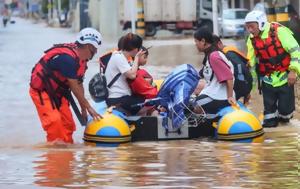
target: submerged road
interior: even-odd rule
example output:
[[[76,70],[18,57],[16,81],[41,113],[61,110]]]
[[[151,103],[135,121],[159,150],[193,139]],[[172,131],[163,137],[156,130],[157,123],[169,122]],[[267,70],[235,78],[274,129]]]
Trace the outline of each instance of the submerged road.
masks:
[[[11,24],[4,28],[0,28],[0,105],[1,109],[0,120],[0,188],[25,188],[48,187],[71,188],[188,188],[217,188],[221,189],[230,188],[299,188],[299,141],[300,127],[299,120],[299,81],[296,87],[297,101],[297,112],[290,124],[271,129],[265,129],[265,142],[258,144],[221,142],[204,139],[184,141],[150,142],[130,143],[114,148],[96,148],[83,145],[82,137],[84,128],[78,125],[74,136],[75,144],[68,146],[46,146],[45,141],[45,134],[40,125],[36,111],[29,96],[28,92],[31,69],[44,51],[55,43],[70,42],[75,39],[75,34],[70,29],[50,28],[43,24],[34,24],[27,20],[16,19],[16,24]],[[202,55],[198,54],[192,38],[185,39],[151,40],[145,41],[145,46],[153,46],[150,50],[149,63],[146,68],[156,79],[167,75],[177,64],[190,63],[199,68],[199,64],[202,60]],[[261,97],[254,93],[250,108],[257,113],[261,113],[262,109]],[[90,78],[99,70],[95,59],[91,62],[86,76],[85,87]],[[116,42],[105,42],[99,53],[116,46]],[[225,39],[224,44],[235,44],[242,48],[243,41]]]

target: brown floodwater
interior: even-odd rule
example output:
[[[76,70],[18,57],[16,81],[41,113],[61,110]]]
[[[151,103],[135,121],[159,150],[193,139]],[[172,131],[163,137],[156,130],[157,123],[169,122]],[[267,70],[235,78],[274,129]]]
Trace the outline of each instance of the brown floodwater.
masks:
[[[28,85],[31,68],[45,49],[55,42],[70,41],[74,39],[75,34],[66,29],[45,28],[45,26],[17,19],[15,25],[9,25],[6,29],[0,28],[0,54],[1,60],[0,83],[0,103],[1,107],[0,122],[0,188],[32,188],[41,187],[74,188],[184,188],[213,188],[217,189],[258,188],[289,188],[299,188],[299,148],[300,136],[299,117],[297,113],[289,124],[281,125],[277,128],[265,129],[264,141],[260,143],[247,143],[225,142],[204,138],[193,140],[146,142],[140,142],[124,144],[114,147],[101,146],[95,147],[84,145],[82,138],[84,128],[78,125],[76,133],[74,134],[75,144],[71,145],[49,145],[45,143],[45,134],[42,130],[35,110],[28,93]],[[146,68],[157,78],[165,76],[177,65],[184,63],[190,63],[198,69],[203,55],[198,54],[191,38],[179,40],[163,40],[147,41],[146,44],[154,46],[150,49],[149,64]],[[261,113],[262,109],[261,95],[254,95],[249,107],[257,114]],[[89,79],[97,71],[98,67],[95,62],[90,64],[87,74],[85,88]],[[238,41],[227,39],[225,43],[233,43],[242,48],[243,40]],[[108,48],[114,45],[107,44],[104,48]]]

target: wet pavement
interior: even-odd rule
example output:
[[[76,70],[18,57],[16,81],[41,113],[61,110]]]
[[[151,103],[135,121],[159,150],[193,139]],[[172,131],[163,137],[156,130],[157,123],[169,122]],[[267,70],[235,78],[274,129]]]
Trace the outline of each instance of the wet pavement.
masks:
[[[239,143],[215,141],[210,139],[156,142],[143,142],[124,144],[117,147],[92,147],[84,145],[82,139],[84,128],[78,125],[74,136],[75,144],[71,145],[52,146],[45,143],[45,134],[40,125],[36,111],[28,94],[29,80],[32,67],[42,54],[42,51],[50,47],[53,43],[70,42],[75,39],[75,34],[68,29],[50,28],[42,24],[33,24],[29,21],[16,19],[16,24],[0,29],[0,56],[1,60],[0,83],[0,103],[1,107],[0,122],[0,188],[32,188],[47,187],[70,188],[214,188],[222,189],[233,188],[299,188],[299,158],[300,126],[298,112],[290,124],[266,130],[264,143]],[[150,50],[149,63],[146,68],[158,79],[168,74],[177,65],[183,63],[189,63],[198,68],[203,56],[197,53],[192,37],[175,40],[149,40],[145,42],[145,46],[153,46]],[[261,96],[254,95],[250,108],[257,114],[262,111]],[[88,80],[99,70],[95,60],[90,64],[86,77],[85,88]],[[116,43],[106,42],[99,53],[114,47]],[[225,43],[243,44],[243,40],[234,40],[226,39]]]

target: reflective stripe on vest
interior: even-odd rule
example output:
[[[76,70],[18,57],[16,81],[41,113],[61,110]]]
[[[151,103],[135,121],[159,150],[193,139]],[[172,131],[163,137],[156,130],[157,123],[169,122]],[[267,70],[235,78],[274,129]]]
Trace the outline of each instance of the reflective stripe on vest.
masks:
[[[277,33],[278,27],[281,27],[281,25],[277,23],[271,23],[270,31],[269,32],[268,36],[269,37],[264,40],[259,37],[250,38],[255,51],[255,55],[258,57],[259,61],[258,67],[259,71],[262,76],[269,75],[275,71],[283,72],[287,71],[291,60],[290,55],[286,52],[278,38]]]

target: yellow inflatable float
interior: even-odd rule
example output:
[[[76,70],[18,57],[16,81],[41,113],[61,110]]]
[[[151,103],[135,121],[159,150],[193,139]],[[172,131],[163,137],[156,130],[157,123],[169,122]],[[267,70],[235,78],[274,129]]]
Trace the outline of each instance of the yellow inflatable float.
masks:
[[[262,142],[264,132],[260,120],[249,110],[243,106],[230,106],[223,109],[218,113],[221,117],[218,122],[213,124],[213,126],[202,123],[196,126],[194,125],[190,125],[189,122],[185,122],[180,128],[180,130],[168,130],[168,133],[163,125],[166,121],[169,125],[172,123],[168,118],[161,116],[151,116],[141,117],[143,116],[126,117],[120,112],[111,108],[107,109],[105,105],[102,104],[100,110],[101,114],[103,115],[103,119],[96,121],[90,121],[85,130],[83,140],[89,144],[115,144],[138,141],[148,141],[190,139],[202,137],[213,137],[218,140],[245,142]]]
[[[213,124],[217,131],[217,139],[222,140],[230,140],[230,141],[234,140],[246,142],[259,142],[263,140],[262,136],[264,133],[263,128],[260,121],[252,112],[242,105],[229,106],[223,109],[218,113],[221,117],[217,124]]]
[[[96,121],[91,121],[87,126],[84,133],[84,141],[88,142],[105,143],[119,143],[130,142],[131,140],[131,131],[128,124],[127,123],[121,116],[122,115],[117,112],[117,113],[110,108],[102,115],[103,119]]]

